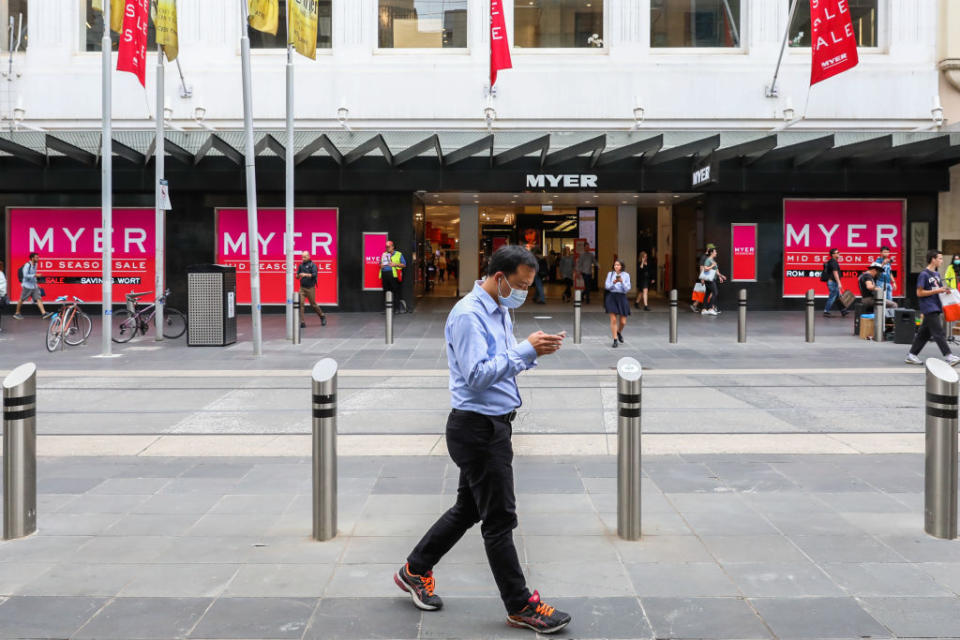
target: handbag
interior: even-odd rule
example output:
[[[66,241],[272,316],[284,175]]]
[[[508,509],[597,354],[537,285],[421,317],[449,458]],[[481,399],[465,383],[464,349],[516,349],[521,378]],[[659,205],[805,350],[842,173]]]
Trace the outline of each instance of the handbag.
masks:
[[[711,269],[701,272],[700,279],[705,282],[713,281],[716,277],[717,273],[717,269]]]
[[[854,304],[856,298],[852,291],[846,289],[838,298],[838,300],[844,309],[848,308]]]
[[[692,297],[692,301],[698,303],[703,303],[705,297],[706,289],[705,285],[701,282],[697,282],[694,286]]]
[[[960,292],[954,289],[946,293],[942,293],[938,294],[943,308],[943,313],[945,321],[950,322],[955,322],[960,321]]]

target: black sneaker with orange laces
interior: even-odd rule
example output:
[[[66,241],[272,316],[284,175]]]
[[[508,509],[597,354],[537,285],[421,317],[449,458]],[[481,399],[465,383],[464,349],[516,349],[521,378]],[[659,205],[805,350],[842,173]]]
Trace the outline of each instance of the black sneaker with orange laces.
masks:
[[[571,615],[557,610],[553,607],[541,602],[538,590],[529,599],[528,603],[520,612],[508,615],[507,622],[510,626],[530,629],[542,634],[550,634],[562,630],[571,622]]]
[[[423,576],[414,574],[409,571],[409,564],[405,564],[394,576],[394,580],[397,586],[410,594],[414,603],[419,609],[428,611],[440,609],[443,604],[442,599],[434,593],[435,581],[430,570]]]

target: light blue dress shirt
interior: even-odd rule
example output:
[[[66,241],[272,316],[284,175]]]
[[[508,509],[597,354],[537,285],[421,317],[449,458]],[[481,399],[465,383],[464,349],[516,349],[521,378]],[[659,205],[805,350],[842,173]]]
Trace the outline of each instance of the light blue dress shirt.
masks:
[[[610,271],[607,276],[605,286],[606,290],[613,292],[624,293],[628,293],[631,288],[631,282],[629,274],[625,271],[620,273],[621,278],[621,282],[613,282],[616,276],[616,272]]]
[[[536,366],[536,351],[529,341],[517,342],[513,334],[512,322],[506,309],[500,305],[483,289],[478,281],[471,292],[455,305],[448,316],[445,329],[452,408],[493,416],[504,415],[518,408],[522,403],[515,378],[517,374]]]

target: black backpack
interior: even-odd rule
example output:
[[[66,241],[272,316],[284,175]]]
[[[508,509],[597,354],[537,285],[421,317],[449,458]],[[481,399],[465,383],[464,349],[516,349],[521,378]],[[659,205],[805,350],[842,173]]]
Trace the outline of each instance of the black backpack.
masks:
[[[18,270],[17,273],[18,280],[21,284],[23,281],[23,274],[24,266],[26,265],[21,265]]]
[[[820,281],[825,283],[831,281],[830,273],[828,269],[829,262],[824,262],[820,277]]]

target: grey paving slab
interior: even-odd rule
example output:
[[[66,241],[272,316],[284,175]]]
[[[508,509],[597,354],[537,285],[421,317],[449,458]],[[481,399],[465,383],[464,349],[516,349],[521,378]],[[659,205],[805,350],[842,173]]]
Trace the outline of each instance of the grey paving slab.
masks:
[[[639,596],[696,598],[694,597],[734,597],[742,595],[740,591],[721,567],[714,563],[645,563],[625,565],[636,592]]]
[[[395,639],[400,640],[415,639],[420,636],[421,612],[413,606],[409,598],[327,598],[321,601],[303,636],[304,640],[352,640]]]
[[[317,605],[317,599],[293,598],[219,598],[210,607],[189,634],[189,638],[209,638],[275,640],[293,638],[301,638],[306,630],[307,624]]]
[[[797,597],[842,596],[846,594],[826,573],[810,561],[791,564],[779,563],[739,563],[723,565],[726,572],[746,597]]]
[[[429,639],[442,639],[454,637],[465,637],[488,640],[519,639],[530,636],[530,630],[512,628],[506,624],[506,612],[500,598],[486,597],[469,598],[455,597],[445,599],[444,608],[438,611],[424,612],[420,624],[420,638]]]
[[[544,599],[566,596],[575,597],[586,594],[601,597],[634,595],[634,590],[623,564],[618,562],[596,562],[586,563],[578,561],[530,564],[527,574],[528,584],[533,588],[539,589]]]
[[[17,595],[32,596],[98,596],[113,597],[138,574],[138,567],[128,564],[110,564],[106,563],[90,564],[75,564],[61,563],[26,583],[16,590]]]
[[[720,562],[724,564],[745,563],[792,564],[808,562],[806,556],[788,539],[780,535],[763,535],[759,536],[702,536],[701,540],[713,556]]]
[[[223,496],[215,494],[186,494],[168,495],[158,494],[150,497],[136,505],[131,511],[132,513],[153,514],[203,514],[210,510]]]
[[[104,598],[80,597],[59,597],[13,596],[0,603],[0,638],[69,638],[108,601]]]
[[[361,594],[365,597],[377,598],[384,597],[394,597],[401,593],[392,578],[404,560],[401,557],[400,561],[387,564],[353,564],[337,566],[332,577],[328,583],[324,596],[328,598],[350,598]]]
[[[871,537],[865,535],[859,536],[837,536],[825,535],[815,536],[791,535],[790,538],[808,555],[817,563],[831,563],[852,562],[856,563],[871,562],[902,562],[904,557],[890,547]]]
[[[124,514],[129,512],[147,499],[147,495],[100,495],[88,493],[76,497],[55,508],[44,509],[44,511],[73,514]]]
[[[928,562],[930,563],[919,563],[917,566],[934,579],[940,585],[949,590],[954,594],[960,594],[960,563]]]
[[[334,565],[313,564],[309,565],[291,564],[258,564],[241,566],[230,582],[224,593],[224,597],[292,597],[297,598],[322,596],[333,573]]]
[[[189,632],[211,604],[211,600],[200,598],[119,598],[111,601],[72,637],[77,639],[106,640],[163,640],[185,638]]]
[[[205,563],[201,564],[146,564],[138,566],[136,575],[124,586],[119,595],[125,598],[129,597],[170,598],[182,597],[189,598],[216,598],[222,594],[239,568],[239,564],[220,564]]]
[[[654,632],[655,638],[686,638],[767,639],[773,637],[762,621],[743,599],[733,598],[642,598],[641,603]]]
[[[197,514],[126,514],[104,531],[104,535],[113,536],[146,536],[150,535],[163,536],[179,536],[186,535],[197,522],[201,516]]]
[[[619,554],[611,536],[552,536],[526,535],[521,537],[522,546],[525,551],[527,561],[534,564],[554,562],[562,558],[576,558],[578,562],[619,562]]]
[[[869,637],[878,638],[893,637],[889,630],[861,608],[858,602],[852,598],[764,598],[750,600],[753,605],[778,638],[856,638]]]
[[[627,541],[620,539],[614,539],[614,544],[625,563],[657,563],[710,562],[714,559],[699,537],[689,535],[673,536],[665,535],[661,536],[645,535],[638,541]]]
[[[43,563],[34,563],[6,562],[0,564],[0,596],[8,596],[18,593],[24,585],[31,582],[57,566],[56,564],[51,562]]]
[[[861,600],[864,609],[898,636],[905,637],[943,637],[960,636],[960,598],[923,598],[901,597],[899,598],[865,598]]]
[[[77,550],[95,538],[91,536],[50,536],[37,534],[26,538],[0,542],[0,562],[28,563],[35,562],[56,562],[67,561],[77,557]]]
[[[960,542],[956,541],[937,539],[920,532],[910,536],[880,536],[879,540],[902,557],[911,562],[960,562]]]
[[[952,591],[940,585],[918,565],[907,563],[865,563],[861,564],[841,563],[839,564],[825,564],[821,566],[834,581],[851,595],[861,597],[895,597],[907,593],[919,597],[950,596],[954,595]]]

